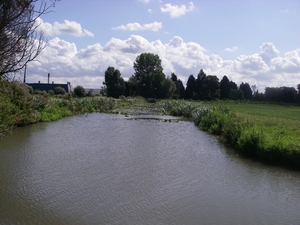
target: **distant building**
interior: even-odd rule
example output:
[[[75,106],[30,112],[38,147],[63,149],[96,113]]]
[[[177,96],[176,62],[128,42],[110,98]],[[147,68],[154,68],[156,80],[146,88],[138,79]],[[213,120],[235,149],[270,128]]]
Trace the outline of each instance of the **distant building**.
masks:
[[[60,87],[62,88],[68,93],[69,93],[73,90],[72,89],[70,82],[67,82],[67,84],[55,84],[54,82],[50,83],[50,73],[48,73],[48,83],[40,83],[40,81],[37,83],[26,83],[26,74],[24,74],[24,83],[28,84],[27,85],[32,87],[34,91],[37,90],[41,91],[45,91],[48,92],[49,90],[53,90],[53,92],[56,87]]]
[[[44,91],[48,92],[49,90],[53,90],[53,92],[56,87],[60,87],[64,89],[67,93],[69,93],[73,90],[72,89],[70,82],[67,82],[67,84],[55,84],[53,81],[51,84],[47,83],[42,83],[38,82],[40,83],[26,83],[27,85],[32,87],[34,91],[37,90]]]

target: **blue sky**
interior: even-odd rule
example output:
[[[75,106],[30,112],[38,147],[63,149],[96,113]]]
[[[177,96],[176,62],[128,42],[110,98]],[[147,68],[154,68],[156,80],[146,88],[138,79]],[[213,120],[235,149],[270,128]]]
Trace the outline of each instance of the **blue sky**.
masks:
[[[47,46],[39,57],[37,62],[32,62],[28,67],[27,82],[47,81],[47,72],[51,72],[51,79],[57,83],[70,81],[73,86],[81,85],[87,88],[98,88],[103,85],[104,73],[108,66],[113,66],[121,71],[122,77],[128,79],[133,73],[133,62],[140,53],[147,52],[158,54],[161,58],[165,74],[170,75],[173,71],[185,84],[190,73],[196,77],[201,68],[209,75],[216,75],[221,79],[225,75],[238,84],[245,82],[255,85],[262,91],[268,86],[296,86],[300,81],[300,0],[247,0],[243,1],[233,0],[190,1],[178,0],[173,1],[157,0],[114,0],[110,1],[92,0],[62,0],[56,4],[53,12],[41,17],[39,29],[43,31],[48,40]]]

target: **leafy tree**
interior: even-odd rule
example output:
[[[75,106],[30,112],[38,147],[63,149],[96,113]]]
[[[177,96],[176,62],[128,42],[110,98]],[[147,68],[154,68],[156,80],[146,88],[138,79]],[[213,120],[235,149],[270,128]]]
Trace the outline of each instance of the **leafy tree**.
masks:
[[[136,57],[136,61],[134,63],[134,67],[135,73],[130,79],[131,85],[134,87],[136,94],[148,98],[164,98],[162,88],[163,90],[163,85],[166,78],[161,65],[161,61],[158,55],[150,53],[143,53]]]
[[[119,70],[117,68],[115,71],[114,67],[108,67],[106,71],[105,72],[105,80],[104,84],[106,85],[107,89],[107,95],[108,97],[119,98],[119,96],[124,95],[125,95],[125,83],[123,79]]]
[[[163,82],[162,89],[162,93],[159,95],[162,96],[164,98],[171,98],[174,94],[176,90],[176,86],[172,80],[171,78],[166,78]]]
[[[1,0],[0,3],[0,72],[0,78],[4,78],[8,79],[10,73],[16,73],[25,67],[27,63],[33,61],[38,56],[45,46],[44,38],[42,32],[38,31],[38,26],[37,21],[39,17],[49,12],[51,7],[54,7],[56,0],[47,1],[31,0]]]
[[[271,101],[282,102],[291,103],[296,102],[297,98],[297,92],[295,88],[293,87],[278,87],[274,88],[270,87],[266,87],[268,88],[265,88],[265,96],[267,101]]]
[[[243,92],[244,96],[245,99],[248,100],[252,99],[252,91],[249,84],[247,83],[243,83],[243,81],[240,85],[239,89]]]
[[[85,89],[81,86],[79,85],[75,87],[73,91],[75,96],[80,97],[84,97],[85,95]]]
[[[257,89],[253,96],[253,99],[256,101],[265,101],[266,99],[265,98],[265,94],[263,93],[259,93]]]
[[[54,92],[56,95],[62,95],[66,94],[66,93],[65,89],[59,86],[57,87],[55,87]]]
[[[246,99],[244,97],[243,91],[239,89],[240,90],[236,89],[231,89],[230,92],[230,99],[235,100],[242,100]]]
[[[220,96],[220,87],[219,78],[218,80],[217,76],[211,75],[207,75],[209,76],[205,76],[205,78],[204,78],[201,90],[201,96],[200,94],[201,100],[214,100],[219,98]]]
[[[291,103],[295,102],[297,93],[296,89],[293,87],[281,87],[282,91],[282,95],[281,100],[284,102]]]

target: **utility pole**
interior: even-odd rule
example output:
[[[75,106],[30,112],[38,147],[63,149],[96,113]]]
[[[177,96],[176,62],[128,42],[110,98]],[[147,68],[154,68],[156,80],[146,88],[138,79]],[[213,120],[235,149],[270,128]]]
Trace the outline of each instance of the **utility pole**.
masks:
[[[26,76],[27,68],[27,64],[25,64],[24,77],[24,83],[26,83]]]

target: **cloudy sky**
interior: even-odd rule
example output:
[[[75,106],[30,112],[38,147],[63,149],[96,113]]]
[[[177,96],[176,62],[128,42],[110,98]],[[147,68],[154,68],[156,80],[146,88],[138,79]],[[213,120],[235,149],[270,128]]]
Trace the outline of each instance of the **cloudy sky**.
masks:
[[[38,22],[48,41],[47,46],[35,62],[28,63],[27,72],[27,82],[47,82],[47,73],[51,73],[51,81],[58,83],[65,83],[69,80],[73,86],[81,85],[87,88],[100,88],[104,79],[104,73],[108,66],[112,66],[120,70],[123,78],[127,79],[134,73],[133,63],[138,55],[145,52],[158,54],[162,62],[164,72],[167,76],[174,72],[185,84],[190,73],[196,77],[201,68],[208,75],[216,75],[221,80],[224,75],[236,83],[247,82],[251,85],[256,85],[261,92],[265,87],[296,86],[300,81],[300,0],[294,0],[200,0],[189,1],[181,0],[112,0],[108,1],[100,0],[61,0],[56,6],[53,13],[42,16]]]

